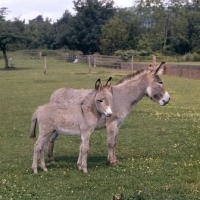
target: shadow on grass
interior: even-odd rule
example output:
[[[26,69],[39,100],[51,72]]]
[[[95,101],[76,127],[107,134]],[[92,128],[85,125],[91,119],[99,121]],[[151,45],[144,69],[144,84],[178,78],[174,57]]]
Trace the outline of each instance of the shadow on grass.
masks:
[[[75,156],[59,156],[55,158],[55,162],[48,162],[45,164],[48,164],[48,169],[59,168],[72,168],[77,167],[78,154],[75,158]],[[91,170],[101,166],[103,166],[107,167],[109,164],[106,157],[104,156],[89,156],[87,162],[88,168]]]
[[[28,67],[22,67],[24,68],[16,67],[10,67],[8,68],[0,68],[0,71],[10,71],[23,70],[29,70],[32,68]]]

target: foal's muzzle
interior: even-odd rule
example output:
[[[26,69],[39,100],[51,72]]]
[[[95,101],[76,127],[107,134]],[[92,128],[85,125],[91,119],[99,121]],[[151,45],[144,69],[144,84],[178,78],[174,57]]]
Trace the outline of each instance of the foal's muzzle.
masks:
[[[106,117],[108,117],[112,116],[112,110],[109,108],[107,108],[105,112]]]

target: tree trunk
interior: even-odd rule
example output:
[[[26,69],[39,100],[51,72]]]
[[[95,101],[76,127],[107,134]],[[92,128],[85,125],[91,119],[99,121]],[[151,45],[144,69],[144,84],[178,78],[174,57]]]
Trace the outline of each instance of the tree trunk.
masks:
[[[5,69],[8,69],[9,68],[7,55],[6,52],[6,47],[5,46],[1,46],[1,50],[2,50],[5,62]]]

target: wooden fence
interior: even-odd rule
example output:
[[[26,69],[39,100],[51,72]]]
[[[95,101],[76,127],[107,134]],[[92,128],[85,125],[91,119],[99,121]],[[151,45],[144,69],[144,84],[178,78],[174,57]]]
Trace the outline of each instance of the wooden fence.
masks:
[[[68,54],[63,54],[61,55],[63,59],[67,61],[68,62],[76,62],[77,59],[77,62],[81,62],[82,63],[87,62],[87,57],[89,56],[85,55],[78,55],[70,54],[66,53]]]
[[[121,57],[119,56],[112,56],[98,55],[94,55],[94,66],[101,66],[106,67],[117,68],[121,68]]]
[[[108,67],[117,68],[121,68],[121,57],[119,56],[114,56],[96,55],[97,54],[91,55],[76,55],[62,54],[63,59],[64,59],[68,62],[75,62],[73,63],[79,62],[83,62],[87,63],[88,61],[88,59],[90,59],[90,63],[95,67],[99,66]]]

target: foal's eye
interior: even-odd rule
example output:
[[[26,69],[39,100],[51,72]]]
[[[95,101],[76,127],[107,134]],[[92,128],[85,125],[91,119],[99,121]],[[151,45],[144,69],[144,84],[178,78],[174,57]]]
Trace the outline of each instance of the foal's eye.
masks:
[[[163,84],[163,82],[161,81],[159,81],[159,84]]]
[[[97,100],[101,103],[104,101],[102,100]]]

